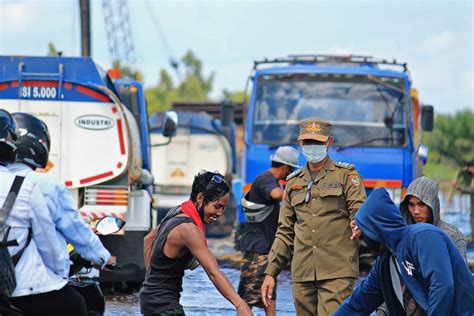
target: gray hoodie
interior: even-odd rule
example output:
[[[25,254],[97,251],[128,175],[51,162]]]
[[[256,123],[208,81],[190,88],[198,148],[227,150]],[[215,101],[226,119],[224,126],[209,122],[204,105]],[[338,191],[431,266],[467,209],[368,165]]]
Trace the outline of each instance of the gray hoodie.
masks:
[[[465,261],[467,261],[466,254],[466,244],[462,233],[454,226],[441,220],[440,215],[440,204],[438,194],[438,188],[436,183],[430,178],[423,176],[412,181],[407,190],[405,198],[400,204],[400,210],[408,225],[409,224],[416,224],[408,209],[408,200],[409,196],[413,196],[419,199],[424,203],[429,206],[432,211],[433,222],[429,224],[435,225],[446,233],[456,245]]]

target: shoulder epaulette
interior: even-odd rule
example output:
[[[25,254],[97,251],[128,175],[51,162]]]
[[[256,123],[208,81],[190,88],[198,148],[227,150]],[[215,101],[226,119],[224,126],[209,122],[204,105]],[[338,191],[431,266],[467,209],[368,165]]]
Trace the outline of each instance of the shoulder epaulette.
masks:
[[[355,169],[355,165],[349,163],[343,162],[335,162],[335,165],[342,168],[348,169],[350,170]]]
[[[297,169],[287,176],[286,181],[288,181],[297,175],[303,170],[301,169]]]

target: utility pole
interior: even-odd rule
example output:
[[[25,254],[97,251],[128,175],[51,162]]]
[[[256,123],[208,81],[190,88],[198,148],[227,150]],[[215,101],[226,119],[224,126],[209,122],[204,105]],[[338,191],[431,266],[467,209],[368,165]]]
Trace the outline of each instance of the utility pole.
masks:
[[[91,43],[90,20],[90,0],[79,0],[80,10],[81,32],[81,56],[91,56]]]

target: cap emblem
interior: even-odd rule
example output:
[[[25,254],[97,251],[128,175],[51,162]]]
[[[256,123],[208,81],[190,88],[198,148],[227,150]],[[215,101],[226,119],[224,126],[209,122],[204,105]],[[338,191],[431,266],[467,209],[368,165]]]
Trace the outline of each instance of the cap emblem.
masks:
[[[306,130],[311,133],[321,132],[320,131],[322,130],[320,124],[318,123],[313,122],[311,125],[306,127]]]

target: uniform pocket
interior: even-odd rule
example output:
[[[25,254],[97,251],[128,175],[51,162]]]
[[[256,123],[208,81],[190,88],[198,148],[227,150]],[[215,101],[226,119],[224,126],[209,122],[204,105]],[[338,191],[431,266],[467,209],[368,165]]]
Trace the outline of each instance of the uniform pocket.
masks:
[[[325,215],[338,212],[341,207],[343,202],[342,199],[342,187],[324,187],[320,189],[320,195],[322,203],[322,207],[323,211],[322,214]]]
[[[292,192],[290,194],[290,204],[293,208],[294,207],[304,202],[304,201],[306,194],[306,190],[302,190],[304,191]]]

